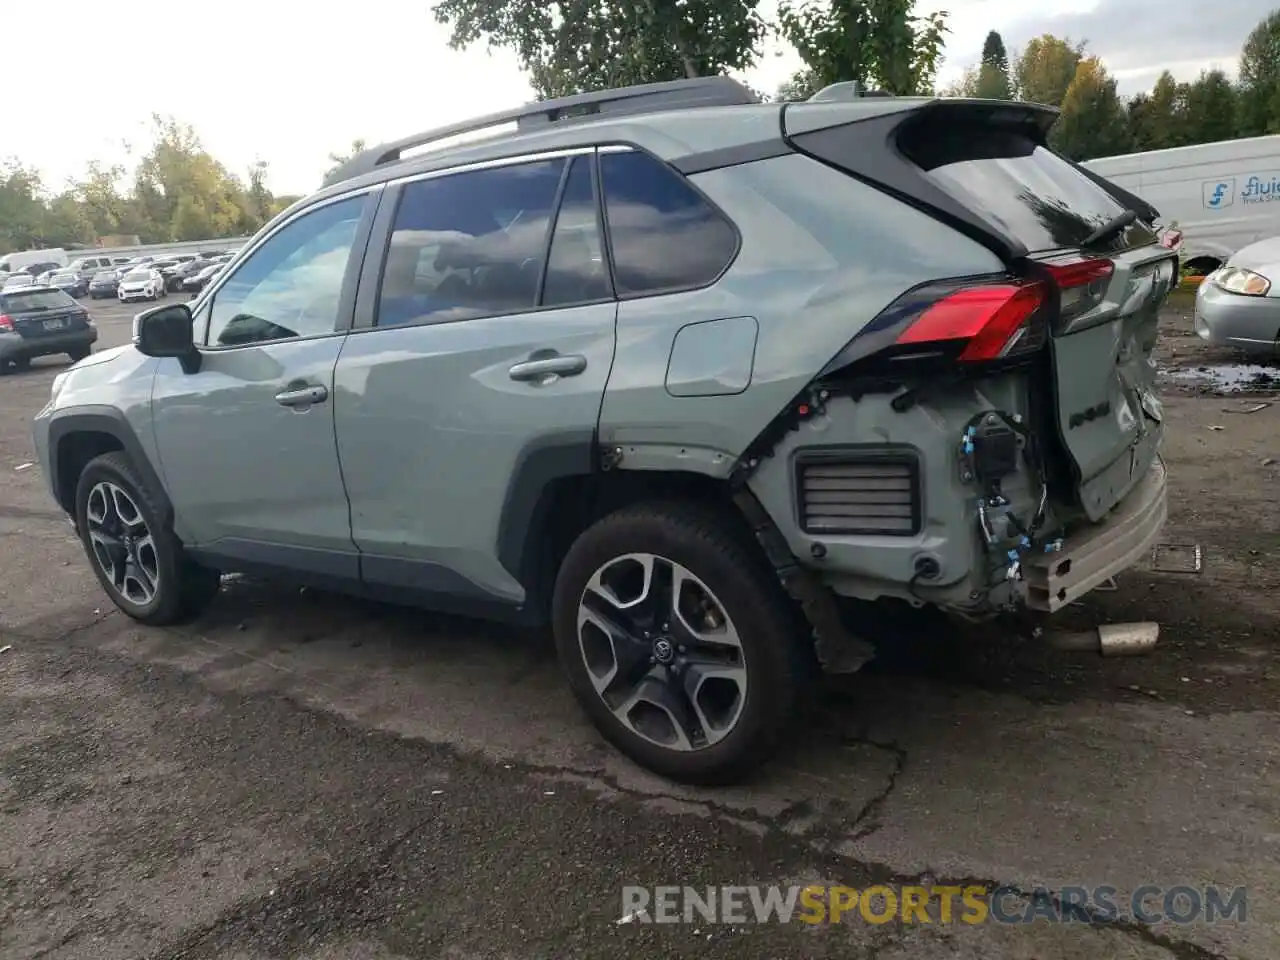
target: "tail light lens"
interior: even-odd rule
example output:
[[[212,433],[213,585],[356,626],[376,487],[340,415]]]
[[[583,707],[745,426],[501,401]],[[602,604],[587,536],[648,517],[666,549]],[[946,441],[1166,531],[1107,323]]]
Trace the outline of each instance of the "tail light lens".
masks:
[[[0,314],[0,330],[12,332],[15,330],[14,324],[12,318],[5,314]]]
[[[1060,291],[1060,322],[1067,322],[1088,312],[1100,304],[1105,297],[1114,269],[1113,261],[1105,259],[1093,259],[1066,263],[1049,263],[1045,265]]]
[[[961,348],[956,359],[962,362],[980,362],[1000,359],[1037,349],[1044,343],[1045,325],[1040,313],[1046,298],[1045,284],[1039,282],[995,284],[963,288],[946,296],[929,306],[896,340],[897,345],[955,343]]]

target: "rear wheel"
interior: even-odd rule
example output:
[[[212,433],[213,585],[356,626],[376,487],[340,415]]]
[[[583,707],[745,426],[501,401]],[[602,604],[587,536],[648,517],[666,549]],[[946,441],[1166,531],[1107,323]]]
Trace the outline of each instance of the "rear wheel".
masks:
[[[137,621],[155,625],[175,623],[198,613],[220,589],[220,574],[185,559],[180,542],[162,521],[162,513],[128,457],[120,451],[101,455],[87,464],[78,481],[75,497],[76,520],[83,546],[99,581],[117,607]]]
[[[85,358],[91,354],[91,347],[84,347],[69,351],[68,350],[68,355],[72,362],[77,362]]]
[[[793,613],[775,575],[724,517],[693,504],[674,503],[630,507],[602,519],[581,535],[569,551],[558,574],[553,603],[553,626],[559,655],[575,695],[602,734],[636,762],[671,779],[694,783],[723,783],[741,778],[766,758],[792,715],[803,672]]]

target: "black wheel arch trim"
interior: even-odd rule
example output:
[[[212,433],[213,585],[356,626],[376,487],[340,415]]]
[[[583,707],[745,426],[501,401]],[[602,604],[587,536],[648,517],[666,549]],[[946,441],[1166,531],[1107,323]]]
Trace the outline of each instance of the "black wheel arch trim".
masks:
[[[48,455],[51,475],[49,481],[57,502],[65,507],[74,497],[74,489],[64,490],[59,468],[61,444],[69,437],[79,434],[102,434],[114,438],[120,445],[142,477],[161,512],[161,522],[168,527],[173,523],[173,508],[165,487],[132,427],[122,412],[113,407],[102,405],[83,406],[52,414],[48,429]]]
[[[595,428],[557,432],[534,439],[522,449],[507,484],[498,525],[497,555],[502,566],[524,586],[529,595],[527,603],[535,605],[550,598],[535,595],[540,586],[538,565],[551,503],[549,495],[554,482],[574,477],[590,477],[597,473],[597,438]]]

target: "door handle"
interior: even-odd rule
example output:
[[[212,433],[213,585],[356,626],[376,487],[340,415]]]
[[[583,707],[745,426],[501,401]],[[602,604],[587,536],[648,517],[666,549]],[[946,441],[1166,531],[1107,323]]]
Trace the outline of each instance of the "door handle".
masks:
[[[581,373],[587,368],[587,358],[582,355],[562,355],[557,354],[518,362],[509,369],[510,379],[518,381],[534,381],[546,379],[553,379],[560,376],[573,376]]]
[[[290,384],[288,387],[275,395],[275,400],[281,405],[294,408],[305,407],[324,402],[328,399],[328,390],[324,385]]]

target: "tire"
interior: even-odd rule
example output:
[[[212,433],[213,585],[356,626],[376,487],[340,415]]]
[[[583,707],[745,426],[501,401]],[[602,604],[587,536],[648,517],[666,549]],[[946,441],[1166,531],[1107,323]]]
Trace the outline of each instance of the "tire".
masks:
[[[5,361],[0,366],[6,367],[8,372],[23,372],[29,370],[31,365],[31,357],[21,357]]]
[[[180,541],[161,520],[162,512],[128,456],[120,451],[104,454],[91,461],[80,474],[75,493],[76,524],[89,562],[104,590],[119,609],[135,620],[150,625],[176,624],[199,613],[214,598],[221,584],[218,572],[198,565],[184,557]],[[101,508],[109,496],[117,518],[138,519],[143,526],[131,525],[135,542],[111,567],[125,575],[112,577],[95,547],[95,534],[107,530],[92,517],[109,513]],[[141,595],[142,575],[153,587],[149,598]],[[116,491],[122,492],[132,509],[118,509],[124,503],[116,498]],[[142,544],[137,543],[139,530],[148,535]]]
[[[674,781],[699,784],[722,784],[739,780],[768,757],[792,718],[806,671],[794,607],[752,542],[737,531],[730,518],[695,504],[677,502],[632,506],[603,518],[581,534],[571,547],[556,577],[552,614],[556,647],[573,693],[601,734],[635,762]],[[687,616],[662,616],[669,624],[649,620],[654,633],[636,626],[619,645],[632,655],[630,677],[645,674],[640,684],[618,683],[622,662],[602,631],[587,622],[580,640],[579,625],[584,603],[597,605],[605,594],[587,591],[595,577],[627,573],[639,583],[644,562],[628,557],[652,556],[654,572],[669,564],[693,594],[708,591],[710,605],[725,615],[720,640],[737,634],[735,643],[700,643],[714,633],[689,633]],[[665,688],[690,722],[676,734],[675,712],[659,711],[646,696],[627,708],[641,688],[660,691],[650,678],[683,676],[688,684],[694,650],[728,657],[729,670],[740,673],[741,681],[717,676],[698,683],[698,709],[675,688]],[[602,695],[596,687],[612,676]],[[648,615],[632,614],[632,626]],[[648,583],[657,583],[657,573],[650,573]],[[596,663],[588,666],[588,647]],[[672,609],[664,599],[657,609]],[[643,735],[641,725],[657,736]],[[626,616],[616,605],[611,613]]]
[[[77,362],[89,356],[91,352],[91,347],[82,347],[68,352],[69,357],[73,363]]]

